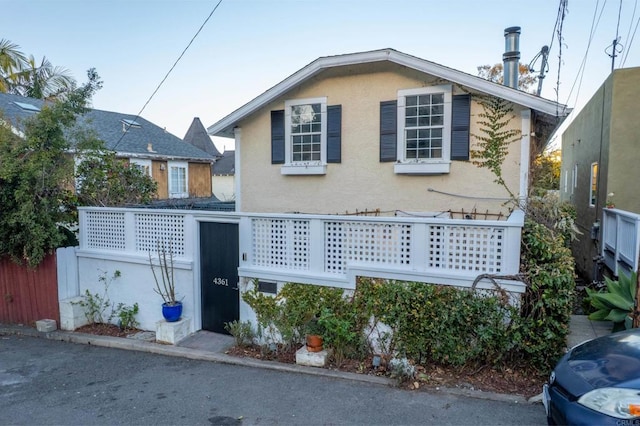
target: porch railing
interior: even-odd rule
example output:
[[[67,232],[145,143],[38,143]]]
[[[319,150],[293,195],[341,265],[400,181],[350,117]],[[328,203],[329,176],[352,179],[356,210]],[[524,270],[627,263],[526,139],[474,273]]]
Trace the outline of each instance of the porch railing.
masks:
[[[601,254],[603,257],[605,265],[618,277],[621,271],[628,275],[632,272],[638,270],[638,261],[640,253],[640,215],[626,211],[617,209],[607,209],[603,209],[602,240]]]

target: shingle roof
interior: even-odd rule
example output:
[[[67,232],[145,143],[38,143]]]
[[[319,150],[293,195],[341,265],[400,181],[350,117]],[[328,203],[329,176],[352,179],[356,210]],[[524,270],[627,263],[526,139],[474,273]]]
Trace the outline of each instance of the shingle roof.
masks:
[[[183,139],[183,141],[192,145],[210,154],[215,157],[220,157],[221,155],[213,143],[202,123],[198,117],[195,116],[188,130]]]
[[[235,175],[235,150],[230,151],[225,151],[219,159],[213,164],[212,169],[212,175]]]
[[[79,118],[76,125],[78,129],[92,129],[98,138],[104,141],[106,147],[119,153],[120,155],[147,158],[178,159],[195,161],[212,162],[215,157],[184,141],[145,119],[134,115],[100,110],[92,109],[87,113]],[[0,110],[3,110],[5,119],[9,121],[16,129],[22,130],[22,121],[38,113],[21,108],[17,103],[28,104],[41,108],[46,103],[41,100],[4,93],[0,93]],[[139,125],[130,125],[125,124],[134,122]]]

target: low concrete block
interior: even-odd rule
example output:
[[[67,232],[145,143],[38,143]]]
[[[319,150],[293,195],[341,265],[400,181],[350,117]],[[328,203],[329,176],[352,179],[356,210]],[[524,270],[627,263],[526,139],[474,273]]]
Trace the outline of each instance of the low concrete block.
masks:
[[[49,319],[42,319],[44,320],[40,320],[36,321],[36,329],[40,332],[51,332],[56,330],[57,329],[57,325],[55,320]]]
[[[328,356],[328,353],[326,349],[318,352],[308,352],[306,345],[296,351],[296,364],[301,365],[317,367],[324,367],[326,364]]]
[[[190,318],[183,317],[181,320],[174,322],[168,322],[164,319],[157,322],[156,325],[156,341],[162,343],[168,343],[174,345],[181,341],[189,335],[190,325]]]
[[[60,312],[60,329],[65,330],[72,331],[89,323],[85,315],[84,308],[78,303],[83,301],[84,297],[76,297],[60,300],[59,304]]]

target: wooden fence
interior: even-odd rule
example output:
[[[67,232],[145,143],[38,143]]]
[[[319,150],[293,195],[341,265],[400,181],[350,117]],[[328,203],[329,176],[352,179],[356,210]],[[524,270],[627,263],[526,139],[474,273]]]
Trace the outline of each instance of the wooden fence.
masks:
[[[56,255],[52,254],[46,257],[44,261],[35,269],[20,266],[6,258],[0,259],[0,323],[34,325],[35,321],[42,319],[53,319],[59,323],[59,310],[57,280]]]

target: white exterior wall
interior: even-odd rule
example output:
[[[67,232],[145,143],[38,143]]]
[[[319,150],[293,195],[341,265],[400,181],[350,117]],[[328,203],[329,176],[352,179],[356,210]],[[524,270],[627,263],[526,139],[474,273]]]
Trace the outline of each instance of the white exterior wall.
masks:
[[[297,212],[317,214],[331,214],[378,209],[385,211],[403,210],[411,212],[477,210],[508,215],[507,207],[503,206],[504,200],[486,200],[486,198],[505,198],[509,196],[503,188],[493,183],[495,176],[486,169],[482,169],[468,161],[453,161],[449,174],[424,176],[394,174],[394,162],[380,163],[379,158],[379,133],[380,101],[397,100],[397,91],[442,83],[442,81],[429,81],[425,74],[408,72],[383,72],[318,79],[297,88],[241,123],[242,135],[240,155],[242,167],[237,167],[235,175],[241,175],[240,188],[237,196],[242,198],[241,212]],[[271,165],[270,111],[283,109],[285,100],[317,97],[327,96],[327,105],[342,105],[342,163],[328,163],[326,175],[314,176],[281,176],[281,165]],[[503,167],[503,176],[515,195],[521,190],[521,144],[516,142],[511,145]],[[483,110],[474,100],[471,109],[471,133],[479,134],[479,128],[475,124]],[[519,130],[524,127],[520,109],[514,109],[513,128]],[[454,95],[464,93],[454,84]],[[448,195],[439,192],[453,193],[464,197]]]
[[[110,280],[108,297],[115,307],[121,302],[128,306],[138,303],[139,311],[136,318],[140,324],[140,328],[146,330],[155,330],[157,321],[162,319],[162,297],[154,292],[155,282],[149,264],[144,262],[142,258],[134,260],[126,257],[103,259],[91,257],[86,257],[80,254],[78,258],[78,265],[80,281],[80,295],[84,295],[86,289],[93,294],[104,295],[104,284],[98,279],[104,270],[107,274],[107,280]],[[176,265],[175,272],[176,291],[178,298],[183,299],[183,317],[194,318],[195,297],[193,268],[181,269]],[[121,271],[121,277],[111,280],[111,278],[116,270]],[[193,320],[190,332],[196,331]],[[108,310],[105,315],[108,316],[110,311]],[[160,269],[156,268],[157,274]],[[117,316],[114,321],[118,321]]]
[[[235,200],[235,181],[233,175],[213,175],[212,180],[213,195],[222,201],[231,201]]]

